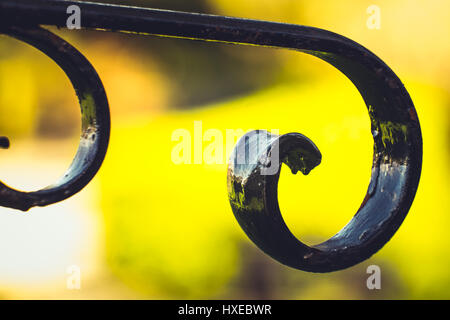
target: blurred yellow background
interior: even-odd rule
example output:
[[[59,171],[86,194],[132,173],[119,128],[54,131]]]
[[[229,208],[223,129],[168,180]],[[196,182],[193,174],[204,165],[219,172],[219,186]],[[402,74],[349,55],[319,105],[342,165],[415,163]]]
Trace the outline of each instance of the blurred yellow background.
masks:
[[[369,182],[373,147],[368,114],[362,99],[348,79],[326,63],[307,55],[289,51],[89,31],[52,30],[66,39],[87,56],[102,78],[110,103],[112,122],[111,144],[103,166],[96,177],[84,190],[67,201],[26,213],[0,208],[0,299],[271,299],[450,299],[449,181],[450,111],[450,43],[450,3],[445,1],[393,1],[216,0],[162,1],[123,1],[119,3],[258,19],[314,26],[336,32],[358,42],[376,54],[392,68],[404,83],[416,107],[421,125],[424,143],[423,171],[415,201],[403,225],[388,244],[369,260],[347,270],[326,274],[311,274],[285,267],[262,253],[245,235],[235,220],[228,202],[226,184],[226,165],[191,164],[175,165],[171,159],[173,131],[179,129],[193,131],[194,121],[202,121],[203,130],[250,129],[279,129],[280,133],[299,132],[311,138],[323,153],[322,164],[305,177],[282,170],[279,186],[280,207],[287,224],[295,235],[308,244],[315,244],[335,234],[349,221],[363,200]],[[11,138],[11,149],[0,151],[0,179],[11,186],[26,190],[35,190],[54,182],[68,166],[77,148],[80,124],[78,104],[69,81],[53,62],[38,51],[3,35],[0,40],[0,135]],[[370,291],[366,286],[366,268],[373,263],[379,265],[382,273],[382,289]],[[381,12],[380,29],[369,29],[367,7],[377,5]],[[69,289],[72,266],[78,267],[81,275],[81,289]]]

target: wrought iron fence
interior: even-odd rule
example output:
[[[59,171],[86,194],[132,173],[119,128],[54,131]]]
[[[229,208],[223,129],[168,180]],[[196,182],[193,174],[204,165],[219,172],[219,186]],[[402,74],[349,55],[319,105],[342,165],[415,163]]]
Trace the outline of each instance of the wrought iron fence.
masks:
[[[404,220],[412,203],[419,183],[422,161],[422,137],[418,118],[410,96],[395,73],[378,57],[354,41],[334,33],[312,27],[200,14],[84,2],[53,0],[2,0],[0,4],[0,33],[30,44],[54,60],[69,77],[79,99],[82,118],[82,132],[78,151],[72,164],[61,180],[46,188],[35,192],[21,192],[0,182],[0,205],[25,211],[35,206],[45,206],[67,199],[85,187],[97,173],[106,154],[110,132],[110,118],[107,97],[101,81],[94,68],[81,53],[67,42],[46,29],[45,26],[67,27],[67,7],[76,5],[82,13],[81,28],[101,31],[130,33],[238,44],[291,49],[315,56],[331,64],[348,77],[360,92],[368,109],[374,143],[374,151],[371,180],[362,205],[352,219],[339,233],[319,245],[308,246],[299,241],[289,230],[283,219],[278,205],[277,186],[282,162],[288,165],[294,173],[298,171],[306,174],[321,162],[321,153],[310,139],[296,132],[279,136],[258,129],[243,136],[237,144],[230,159],[228,173],[228,195],[233,212],[243,230],[256,245],[273,258],[290,267],[313,272],[329,272],[350,267],[370,257],[389,241]],[[253,161],[242,161],[242,150],[256,150]],[[0,148],[8,148],[10,143],[8,138],[0,137]]]

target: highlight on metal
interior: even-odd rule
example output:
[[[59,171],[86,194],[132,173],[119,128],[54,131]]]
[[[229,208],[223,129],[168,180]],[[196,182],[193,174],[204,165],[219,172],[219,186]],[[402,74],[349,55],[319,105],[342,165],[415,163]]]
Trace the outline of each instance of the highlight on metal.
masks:
[[[370,257],[387,243],[400,226],[407,214],[415,196],[420,178],[422,161],[422,139],[418,117],[410,97],[402,83],[392,70],[374,54],[354,41],[332,32],[312,27],[191,13],[73,1],[49,0],[5,0],[0,2],[0,33],[30,44],[54,60],[64,71],[71,81],[80,101],[82,120],[82,132],[78,152],[72,164],[60,181],[40,191],[26,192],[15,190],[0,182],[0,205],[26,211],[34,206],[45,206],[65,199],[80,191],[94,177],[101,165],[107,151],[110,129],[109,107],[101,81],[94,69],[83,55],[65,41],[43,27],[47,26],[66,27],[67,7],[73,5],[80,7],[82,14],[81,28],[93,30],[163,36],[246,45],[291,49],[315,56],[334,66],[352,81],[364,99],[370,119],[374,145],[372,173],[367,193],[353,219],[337,234],[323,243],[313,246],[306,246],[292,234],[283,219],[278,205],[277,188],[281,163],[285,163],[295,174],[298,170],[306,174],[321,162],[322,154],[310,139],[298,133],[277,136],[265,131],[259,130],[248,133],[239,140],[229,161],[228,176],[228,195],[233,213],[242,229],[259,248],[278,261],[288,266],[309,272],[329,272],[350,267]],[[272,159],[275,149],[280,160],[273,175],[262,174],[267,167],[273,165]],[[240,150],[257,150],[252,162],[240,161]],[[9,139],[0,136],[0,148],[9,148]]]

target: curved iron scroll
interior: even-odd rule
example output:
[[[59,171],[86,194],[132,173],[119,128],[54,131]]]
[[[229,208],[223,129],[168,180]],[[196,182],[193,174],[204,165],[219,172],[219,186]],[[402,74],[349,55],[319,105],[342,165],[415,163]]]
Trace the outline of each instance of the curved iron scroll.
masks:
[[[413,201],[420,178],[422,158],[422,138],[417,114],[408,93],[399,79],[389,67],[375,55],[357,43],[335,33],[311,27],[172,11],[58,0],[18,0],[0,2],[0,27],[2,32],[32,44],[44,52],[61,65],[71,79],[81,99],[82,111],[85,91],[90,93],[96,105],[95,119],[88,127],[96,132],[95,144],[82,145],[89,140],[83,136],[79,154],[68,177],[55,187],[30,194],[16,192],[3,185],[0,191],[0,204],[25,210],[34,205],[46,205],[63,199],[75,193],[88,183],[100,166],[107,147],[109,131],[108,109],[100,81],[86,60],[67,43],[39,27],[43,25],[66,27],[66,8],[71,5],[80,6],[82,28],[164,36],[292,49],[313,55],[331,64],[347,76],[359,90],[368,108],[374,141],[374,154],[371,181],[365,198],[360,208],[349,224],[333,237],[321,244],[310,247],[302,243],[293,236],[284,222],[278,206],[277,187],[281,163],[277,163],[274,174],[263,174],[264,170],[273,165],[274,151],[278,151],[280,161],[286,163],[294,172],[301,171],[305,174],[321,162],[321,154],[312,141],[298,133],[276,136],[264,131],[256,131],[247,134],[239,141],[230,160],[228,175],[229,198],[235,216],[242,228],[253,242],[269,255],[284,264],[302,270],[316,272],[328,272],[345,268],[365,260],[382,247],[394,234],[406,216]],[[240,150],[256,149],[254,162],[239,162]],[[80,170],[79,157],[89,159]],[[68,52],[58,49],[63,43]]]
[[[56,183],[41,190],[33,192],[24,192],[13,189],[0,182],[0,205],[25,211],[35,206],[44,206],[67,199],[84,188],[95,175],[100,167],[107,151],[110,131],[110,119],[108,102],[102,83],[96,72],[84,56],[67,42],[50,32],[39,27],[6,26],[0,25],[0,32],[30,44],[47,55],[59,65],[70,79],[80,102],[82,118],[82,133],[77,153],[71,165],[62,178]],[[9,147],[9,141],[4,137],[5,147]]]

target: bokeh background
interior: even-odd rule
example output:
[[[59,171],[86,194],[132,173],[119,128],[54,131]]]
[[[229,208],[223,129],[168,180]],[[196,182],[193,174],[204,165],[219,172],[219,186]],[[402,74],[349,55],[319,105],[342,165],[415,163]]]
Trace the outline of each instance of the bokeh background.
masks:
[[[327,274],[311,274],[285,267],[265,255],[248,240],[233,217],[227,198],[226,165],[174,165],[170,153],[177,142],[171,141],[173,130],[185,128],[193,133],[194,121],[201,121],[204,129],[279,129],[281,133],[300,132],[312,139],[323,153],[323,163],[307,176],[293,175],[283,168],[279,188],[279,200],[282,213],[293,233],[308,244],[318,243],[335,234],[351,219],[364,197],[370,177],[372,146],[369,118],[362,99],[349,80],[330,66],[316,58],[290,51],[101,32],[52,30],[76,46],[91,62],[100,74],[109,98],[112,116],[111,144],[105,162],[98,175],[82,192],[64,202],[24,213],[0,208],[0,299],[11,299],[413,299],[450,298],[449,182],[450,110],[450,18],[450,3],[446,1],[400,1],[210,0],[124,1],[119,3],[309,25],[333,31],[357,41],[382,58],[401,78],[414,101],[421,123],[424,142],[423,172],[415,201],[403,225],[388,244],[369,260],[346,270]],[[76,151],[80,129],[79,106],[68,79],[51,60],[36,50],[15,40],[2,36],[0,42],[0,134],[11,138],[11,149],[0,151],[0,177],[3,182],[24,190],[35,190],[53,182],[65,171]],[[366,268],[372,264],[380,265],[382,275],[382,290],[368,290]],[[367,7],[377,5],[381,10],[381,29],[369,29]],[[68,290],[71,266],[77,266],[81,272],[81,289]]]

